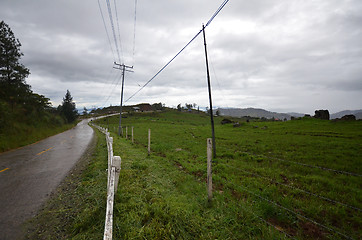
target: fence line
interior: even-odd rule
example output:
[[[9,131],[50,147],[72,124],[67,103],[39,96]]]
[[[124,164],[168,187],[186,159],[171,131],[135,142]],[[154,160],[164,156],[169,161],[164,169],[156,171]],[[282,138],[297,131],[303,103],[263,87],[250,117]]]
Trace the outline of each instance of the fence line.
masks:
[[[321,227],[325,229],[331,233],[337,234],[347,239],[354,239],[347,235],[336,230],[334,226],[327,226],[314,220],[299,213],[283,206],[278,203],[266,198],[259,195],[253,192],[242,186],[238,186],[247,192],[262,200],[274,205],[286,211],[295,215],[304,220],[312,223]],[[275,181],[274,179],[262,176],[255,173],[249,172],[245,170],[225,164],[221,163],[222,165],[242,171],[246,173],[254,175],[261,178],[266,179],[274,183],[297,190],[315,197],[337,204],[359,211],[362,211],[361,209],[338,201],[324,197],[314,193],[289,185]],[[290,161],[282,159],[276,158],[244,152],[244,153],[255,156],[259,156],[271,159],[273,159],[285,162],[289,162],[304,166],[322,169],[323,170],[332,171],[338,173],[356,176],[362,176],[362,175],[354,173],[348,172],[317,166],[310,165],[298,162]],[[255,217],[259,219],[268,225],[274,227],[278,231],[285,234],[287,237],[295,239],[294,237],[289,234],[279,227],[276,226],[259,216],[254,213],[252,213]],[[148,151],[150,154],[150,128],[148,134]],[[132,128],[132,141],[133,139],[133,126]],[[104,132],[107,132],[106,128]]]
[[[108,166],[107,189],[107,196],[106,215],[105,222],[104,235],[103,240],[112,240],[113,224],[113,215],[114,197],[117,191],[118,184],[120,171],[121,167],[121,158],[118,156],[113,156],[113,139],[107,129],[101,127],[97,125],[91,123],[89,124],[93,126],[103,133],[106,137],[107,148],[108,156]]]
[[[342,236],[347,239],[354,239],[349,236],[345,235],[345,234],[338,231],[330,227],[329,227],[317,222],[316,221],[301,214],[296,212],[277,203],[271,200],[261,196],[251,191],[244,187],[240,186],[238,187],[242,188],[245,191],[261,199],[289,212],[299,217],[323,228],[331,232],[337,233],[338,235]]]
[[[253,212],[251,212],[254,216],[268,225],[272,227],[278,231],[283,233],[284,234],[289,238],[292,239],[297,239],[295,238],[279,227],[276,226],[268,221],[257,215]]]
[[[221,163],[221,164],[230,168],[232,168],[249,174],[265,179],[277,184],[296,190],[300,191],[307,194],[317,197],[326,201],[332,202],[332,203],[341,205],[358,211],[362,211],[362,209],[334,200],[305,190],[299,188],[286,184],[278,182],[271,178],[265,177],[258,174],[241,169],[227,164]]]
[[[341,174],[349,175],[353,176],[362,177],[362,174],[361,174],[350,172],[329,168],[313,165],[311,165],[295,161],[292,161],[279,158],[271,157],[263,155],[250,153],[251,152],[241,152],[249,155],[271,159],[280,161],[285,162],[293,163],[299,165],[307,167],[320,169],[326,171],[330,171]]]

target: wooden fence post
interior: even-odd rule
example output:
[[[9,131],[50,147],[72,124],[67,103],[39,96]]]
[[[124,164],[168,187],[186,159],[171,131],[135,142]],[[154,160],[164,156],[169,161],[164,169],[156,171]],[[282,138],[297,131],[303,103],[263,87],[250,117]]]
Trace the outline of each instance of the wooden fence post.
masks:
[[[108,188],[110,183],[109,182],[111,172],[113,156],[113,137],[109,137],[109,134],[107,137],[108,153],[108,175],[107,180],[108,178],[107,187]]]
[[[208,196],[208,200],[211,201],[212,199],[212,138],[208,138],[207,141],[207,182]]]
[[[115,179],[115,185],[114,183],[115,188],[114,192],[116,193],[117,191],[119,178],[121,167],[121,160],[120,156],[114,156],[113,159],[112,163],[112,167],[115,167],[116,169],[115,174],[116,172]]]
[[[109,187],[107,190],[107,198],[106,215],[105,222],[104,235],[103,239],[106,240],[110,240],[112,239],[113,223],[113,214],[114,194],[115,174],[116,168],[114,167],[112,167],[110,176],[109,177]]]
[[[128,139],[128,126],[126,126],[126,133],[125,138]]]
[[[134,129],[133,125],[131,130],[132,134],[132,143],[134,143]]]
[[[148,155],[150,155],[151,151],[151,129],[149,129],[148,132]]]

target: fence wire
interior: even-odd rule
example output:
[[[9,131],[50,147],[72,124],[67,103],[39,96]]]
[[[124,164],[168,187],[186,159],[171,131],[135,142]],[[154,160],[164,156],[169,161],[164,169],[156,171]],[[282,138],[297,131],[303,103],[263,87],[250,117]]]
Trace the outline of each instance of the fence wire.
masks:
[[[346,239],[353,239],[353,238],[345,234],[338,231],[333,228],[320,223],[312,219],[294,211],[279,204],[271,200],[261,196],[260,195],[253,192],[244,187],[240,186],[238,186],[238,187],[251,194],[261,199],[262,200],[274,205],[280,208],[297,216],[300,218],[310,222],[321,227],[325,229],[329,232],[335,233],[345,238]]]
[[[271,157],[263,155],[250,153],[251,152],[241,152],[243,153],[254,156],[266,158],[279,161],[291,163],[307,167],[320,169],[326,171],[330,171],[341,174],[354,176],[361,177],[362,177],[362,174],[355,173],[346,171],[338,170],[330,168],[314,165],[307,164],[295,161],[292,161],[279,158]]]
[[[287,187],[302,192],[329,202],[347,207],[360,212],[362,211],[362,209],[344,203],[316,194],[299,188],[286,184],[276,181],[274,179],[262,176],[258,174],[241,169],[236,167],[225,164],[222,163],[223,166],[227,166],[227,167],[235,169],[243,172],[249,174],[265,179],[273,183]]]

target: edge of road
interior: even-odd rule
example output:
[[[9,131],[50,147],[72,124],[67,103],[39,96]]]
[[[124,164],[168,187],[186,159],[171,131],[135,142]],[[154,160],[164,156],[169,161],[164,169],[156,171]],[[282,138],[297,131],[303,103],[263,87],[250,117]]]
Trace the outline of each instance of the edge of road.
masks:
[[[93,127],[93,133],[92,138],[86,149],[84,153],[77,162],[60,183],[56,189],[52,191],[48,198],[37,213],[35,213],[35,216],[25,222],[22,226],[20,237],[17,239],[43,239],[39,238],[38,234],[41,234],[46,226],[43,225],[44,222],[47,222],[46,215],[43,213],[51,211],[56,203],[56,199],[61,195],[68,194],[66,193],[72,192],[76,189],[82,175],[82,174],[86,169],[92,159],[94,153],[96,149],[98,138],[94,131]],[[58,229],[59,232],[63,229]]]

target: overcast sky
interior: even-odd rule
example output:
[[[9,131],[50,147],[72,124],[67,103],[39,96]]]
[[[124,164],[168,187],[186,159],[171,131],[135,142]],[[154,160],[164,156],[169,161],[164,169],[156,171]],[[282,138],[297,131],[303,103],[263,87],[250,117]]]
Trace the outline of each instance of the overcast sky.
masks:
[[[214,107],[257,107],[272,111],[312,113],[317,109],[328,109],[332,113],[344,110],[362,109],[362,0],[231,0],[206,30]],[[21,50],[24,54],[21,62],[30,69],[31,74],[27,80],[35,92],[50,98],[54,106],[59,105],[68,88],[78,108],[98,106],[120,105],[120,71],[113,68],[113,61],[119,61],[107,8],[106,0],[99,0],[104,17],[111,44],[107,37],[97,0],[63,0],[59,1],[39,0],[0,0],[0,18],[8,24],[22,44]],[[117,39],[121,62],[127,65],[134,65],[134,73],[126,73],[124,98],[127,99],[156,73],[201,29],[202,23],[206,23],[223,1],[219,0],[138,0],[134,55],[134,24],[135,0],[116,0],[117,15],[114,8],[114,1],[110,0],[116,38],[121,37],[121,45]],[[201,34],[182,54],[145,88],[125,104],[162,102],[169,106],[194,102],[201,107],[208,106],[208,98],[203,40]],[[120,33],[118,33],[117,14]]]

